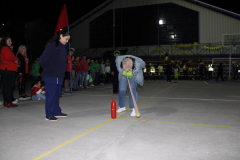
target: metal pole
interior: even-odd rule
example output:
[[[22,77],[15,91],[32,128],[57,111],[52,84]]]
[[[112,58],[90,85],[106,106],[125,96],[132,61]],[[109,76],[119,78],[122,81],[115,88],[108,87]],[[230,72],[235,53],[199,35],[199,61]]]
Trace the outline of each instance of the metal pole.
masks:
[[[72,76],[71,69],[72,65],[71,67],[72,63],[70,63],[70,84],[71,90],[70,90],[72,94]],[[71,58],[71,53],[70,40],[69,43],[69,55]],[[69,26],[67,26],[68,32],[69,30]]]
[[[113,52],[115,49],[115,0],[113,0]]]
[[[230,51],[229,58],[229,78],[228,76],[229,80],[231,76],[231,53]],[[234,47],[233,45],[232,51],[234,51]]]

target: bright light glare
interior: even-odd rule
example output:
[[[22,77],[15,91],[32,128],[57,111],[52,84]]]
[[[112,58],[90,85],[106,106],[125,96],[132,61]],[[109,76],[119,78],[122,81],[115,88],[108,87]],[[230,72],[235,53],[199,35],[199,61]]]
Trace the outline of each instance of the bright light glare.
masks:
[[[163,20],[159,20],[159,23],[160,25],[163,24]]]

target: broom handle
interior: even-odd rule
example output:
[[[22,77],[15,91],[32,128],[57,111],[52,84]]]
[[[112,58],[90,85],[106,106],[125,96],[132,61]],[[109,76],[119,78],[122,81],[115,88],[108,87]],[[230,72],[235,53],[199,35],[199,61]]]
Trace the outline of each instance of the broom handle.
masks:
[[[129,86],[129,87],[131,94],[134,106],[136,114],[137,113],[139,113],[139,111],[136,103],[135,98],[132,92],[131,86],[127,75],[127,71],[126,73],[127,78]]]

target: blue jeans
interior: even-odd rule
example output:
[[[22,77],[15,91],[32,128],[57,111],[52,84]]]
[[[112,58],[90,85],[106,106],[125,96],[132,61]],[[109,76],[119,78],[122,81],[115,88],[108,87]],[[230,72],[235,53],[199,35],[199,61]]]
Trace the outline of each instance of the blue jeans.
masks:
[[[119,81],[119,104],[120,108],[126,107],[125,106],[125,97],[126,91],[128,87],[128,83],[127,78],[126,76],[122,76],[120,80]],[[129,78],[129,80],[133,94],[133,95],[135,99],[136,103],[138,103],[138,98],[136,90],[137,86],[137,82],[135,82],[133,78]],[[134,106],[130,90],[129,88],[129,108],[134,108]]]
[[[86,80],[88,72],[81,72],[81,85],[82,87],[86,87]]]
[[[149,80],[154,80],[154,73],[150,73]]]
[[[165,79],[165,77],[163,73],[164,72],[160,72],[160,74],[159,78],[162,79],[162,78]]]
[[[76,75],[74,78],[73,88],[76,89],[78,88],[78,83],[80,78],[81,72],[82,71],[78,71],[77,77]]]
[[[46,99],[45,95],[44,95],[40,93],[41,94],[37,94],[33,96],[32,95],[32,100],[38,100],[39,97],[41,100],[45,100]]]

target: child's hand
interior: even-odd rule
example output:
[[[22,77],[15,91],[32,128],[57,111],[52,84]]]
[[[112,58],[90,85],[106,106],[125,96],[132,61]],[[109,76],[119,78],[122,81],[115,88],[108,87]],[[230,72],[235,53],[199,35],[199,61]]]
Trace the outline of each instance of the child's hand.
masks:
[[[43,91],[44,87],[44,85],[42,88]]]

